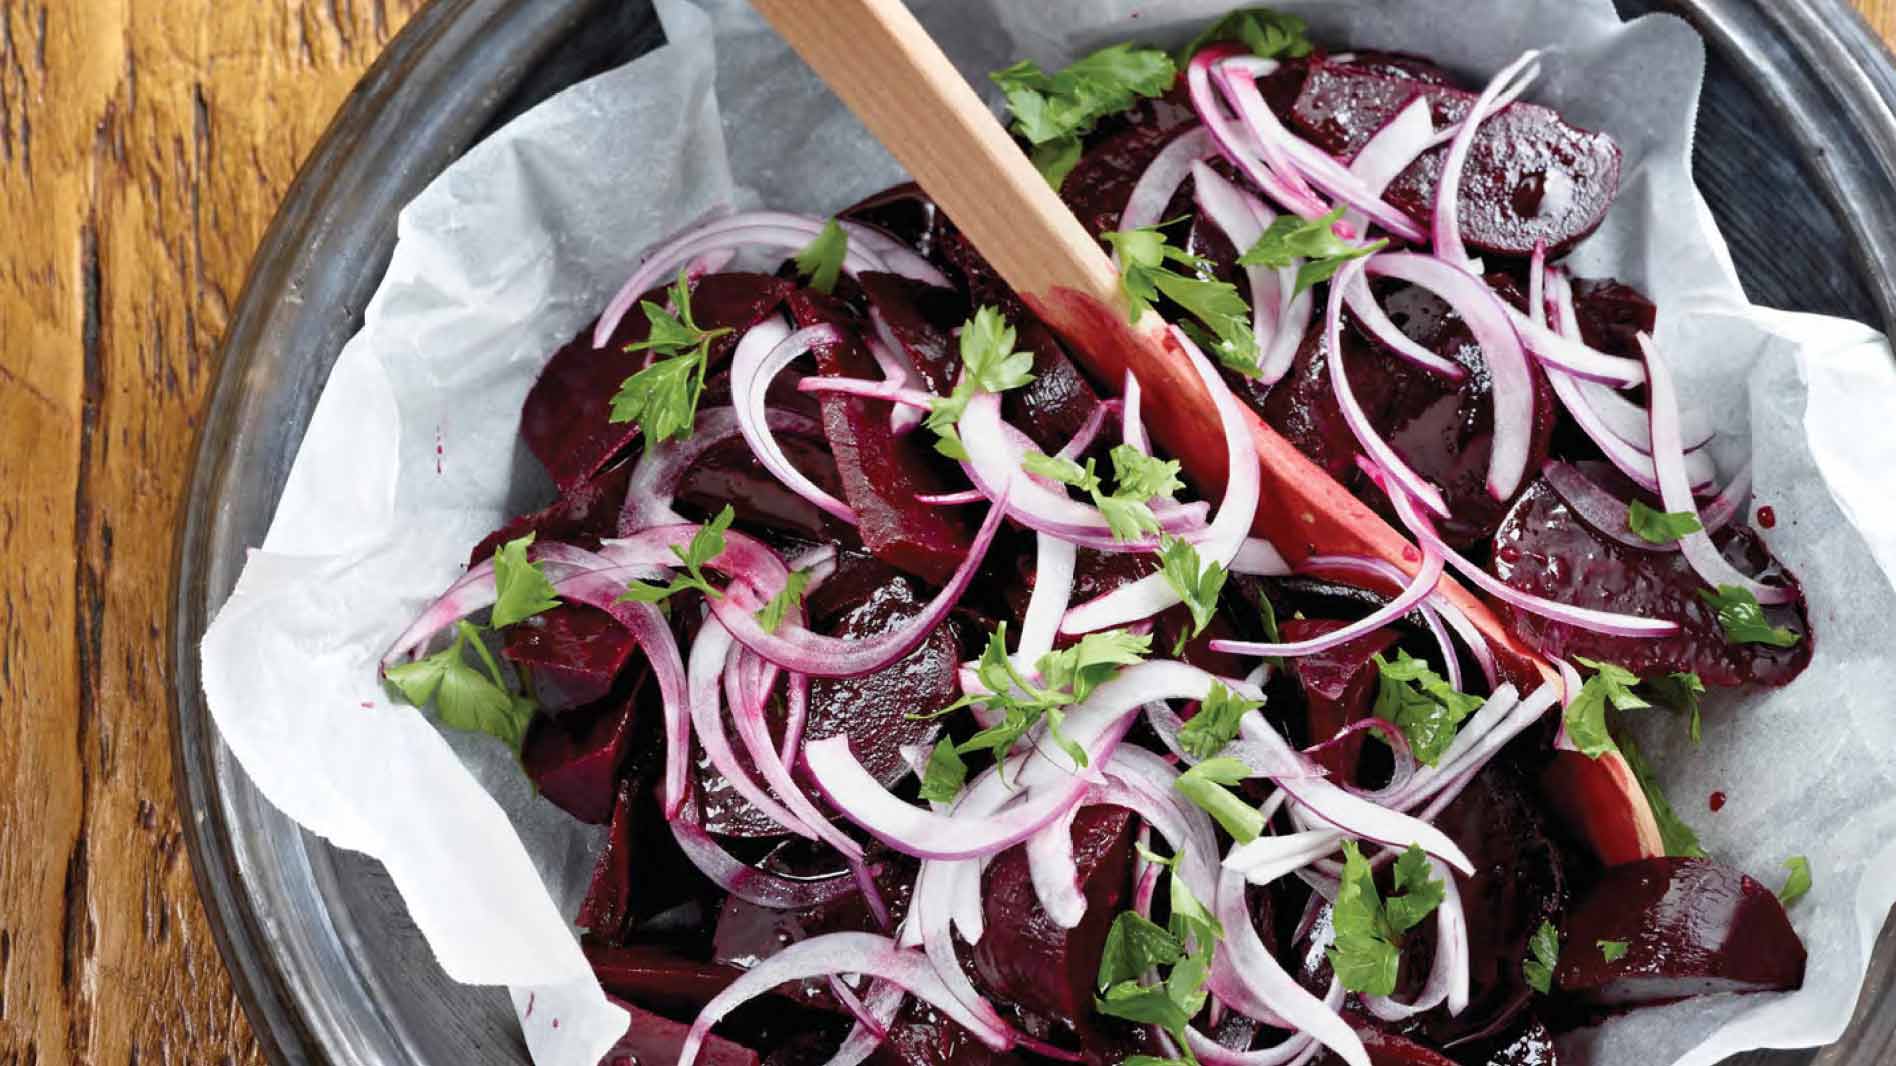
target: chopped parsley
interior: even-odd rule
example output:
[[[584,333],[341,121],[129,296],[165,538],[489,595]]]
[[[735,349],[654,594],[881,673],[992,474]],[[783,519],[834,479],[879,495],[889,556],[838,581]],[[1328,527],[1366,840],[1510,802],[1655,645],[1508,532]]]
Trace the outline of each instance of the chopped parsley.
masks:
[[[1790,871],[1784,886],[1777,894],[1782,904],[1788,907],[1809,892],[1813,883],[1809,860],[1804,856],[1799,855],[1787,859],[1783,865]]]
[[[1170,919],[1164,928],[1132,911],[1120,913],[1108,931],[1098,974],[1096,1007],[1102,1014],[1165,1028],[1183,1050],[1187,1062],[1195,1063],[1184,1030],[1207,1002],[1204,988],[1216,946],[1223,936],[1222,927],[1177,875],[1176,859],[1167,860],[1146,852],[1147,859],[1171,867]],[[1160,967],[1172,968],[1152,984],[1143,983],[1151,975],[1156,976]],[[1154,1063],[1181,1061],[1152,1059]]]
[[[536,533],[529,534],[507,542],[493,557],[496,586],[496,599],[491,614],[491,623],[496,629],[508,626],[558,606],[557,592],[537,564],[527,559],[526,550],[534,541]]]
[[[1194,758],[1202,760],[1213,757],[1237,736],[1244,715],[1263,706],[1263,701],[1245,698],[1233,692],[1220,682],[1213,681],[1207,696],[1201,703],[1198,712],[1179,730],[1178,739],[1181,747]]]
[[[925,766],[920,791],[920,798],[928,802],[951,803],[957,798],[966,782],[967,768],[952,740],[943,736],[932,750]]]
[[[1156,496],[1171,494],[1184,486],[1177,476],[1180,464],[1151,457],[1128,445],[1120,444],[1113,449],[1111,456],[1115,469],[1116,488],[1110,495],[1104,491],[1102,479],[1097,474],[1095,460],[1089,459],[1082,465],[1070,459],[1033,452],[1024,457],[1022,467],[1029,473],[1073,487],[1090,494],[1116,540],[1127,541],[1158,532],[1161,527],[1147,502]]]
[[[1544,919],[1531,938],[1529,944],[1529,956],[1523,960],[1523,974],[1530,987],[1542,994],[1550,994],[1559,954],[1559,933],[1550,921]]]
[[[957,425],[970,400],[977,394],[1002,392],[1023,386],[1034,380],[1033,353],[1015,350],[1017,333],[995,307],[985,305],[977,309],[961,330],[958,341],[964,369],[950,396],[935,399],[924,424],[938,434],[937,451],[950,458],[966,461],[967,454],[958,436]]]
[[[1228,576],[1224,567],[1214,562],[1202,562],[1196,548],[1185,540],[1168,535],[1160,537],[1159,554],[1164,579],[1189,610],[1193,620],[1193,626],[1189,634],[1181,634],[1173,655],[1179,654],[1187,642],[1202,633],[1216,612],[1219,597]]]
[[[1301,18],[1260,7],[1233,10],[1202,31],[1177,53],[1177,64],[1182,67],[1201,49],[1211,43],[1229,40],[1242,42],[1256,55],[1263,58],[1300,58],[1309,54],[1314,47],[1305,35],[1307,25]]]
[[[690,436],[704,385],[711,341],[732,331],[727,327],[705,330],[695,324],[686,273],[683,267],[668,294],[672,310],[644,300],[640,305],[649,322],[648,339],[628,346],[627,351],[650,350],[657,359],[624,381],[611,402],[610,423],[638,422],[649,446],[653,443]]]
[[[1371,867],[1354,841],[1344,841],[1345,866],[1331,916],[1336,940],[1327,953],[1337,977],[1347,989],[1366,995],[1393,995],[1399,973],[1401,936],[1423,920],[1445,899],[1445,885],[1433,877],[1431,864],[1420,848],[1412,844],[1395,863],[1393,892],[1387,900],[1379,898]]]
[[[1002,89],[1013,118],[1011,130],[1031,144],[1030,157],[1047,182],[1057,191],[1081,156],[1081,139],[1100,119],[1128,109],[1141,97],[1157,97],[1167,91],[1175,79],[1175,66],[1164,51],[1122,43],[1092,53],[1051,75],[1029,59],[990,74],[990,79]]]
[[[1690,738],[1695,745],[1702,741],[1702,719],[1700,698],[1707,691],[1697,672],[1672,672],[1661,677],[1645,679],[1644,685],[1651,697],[1661,704],[1688,716]]]
[[[1229,787],[1255,776],[1247,765],[1239,760],[1227,757],[1215,757],[1201,762],[1181,774],[1174,786],[1191,801],[1209,814],[1239,843],[1251,843],[1261,835],[1266,822],[1261,812],[1231,791]]]
[[[1330,278],[1348,261],[1375,253],[1388,245],[1386,239],[1360,245],[1344,240],[1336,234],[1335,227],[1341,220],[1346,209],[1341,206],[1319,219],[1308,220],[1289,214],[1279,216],[1238,260],[1239,264],[1281,268],[1300,262],[1295,291],[1302,292]]]
[[[1689,534],[1701,531],[1703,527],[1697,515],[1691,512],[1660,512],[1635,499],[1629,505],[1627,520],[1628,529],[1647,542],[1655,544],[1670,544]]]
[[[760,627],[767,633],[774,633],[781,625],[787,613],[794,607],[800,605],[811,581],[811,573],[806,570],[796,570],[788,574],[783,589],[769,600],[755,615]]]
[[[1141,662],[1150,650],[1150,638],[1118,629],[1087,634],[1070,647],[1043,655],[1036,664],[1038,683],[1017,671],[1006,649],[1006,624],[1001,622],[991,636],[976,667],[976,675],[988,692],[965,696],[937,714],[979,704],[1001,714],[1002,720],[978,733],[957,747],[960,754],[990,749],[1003,759],[1026,733],[1044,718],[1049,735],[1080,766],[1088,764],[1087,752],[1061,734],[1063,709],[1086,698],[1095,687],[1114,676],[1121,667]]]
[[[386,678],[408,702],[420,708],[432,700],[442,724],[452,729],[491,734],[517,753],[536,705],[532,699],[512,693],[476,625],[463,620],[456,623],[456,637],[449,647],[424,659],[387,668]],[[472,646],[485,672],[469,664],[464,653]]]
[[[709,598],[720,598],[723,594],[710,584],[703,571],[704,567],[723,554],[725,547],[725,534],[734,519],[734,509],[728,504],[720,513],[698,530],[684,549],[674,544],[671,549],[686,569],[686,575],[675,576],[668,585],[658,586],[634,579],[618,598],[618,602],[658,603],[681,591],[697,590]]]
[[[1120,255],[1121,287],[1127,297],[1130,319],[1135,323],[1163,295],[1198,320],[1185,326],[1225,367],[1252,378],[1261,374],[1250,306],[1234,285],[1211,278],[1207,261],[1169,243],[1157,225],[1101,235]],[[1167,263],[1180,265],[1193,273],[1187,274],[1171,269]]]
[[[1569,740],[1584,754],[1595,759],[1616,748],[1608,725],[1606,711],[1608,705],[1622,711],[1649,707],[1650,703],[1632,691],[1639,683],[1638,677],[1622,667],[1576,656],[1576,662],[1595,671],[1595,675],[1585,681],[1580,691],[1565,710],[1565,722]]]
[[[1656,777],[1637,745],[1628,737],[1622,737],[1618,746],[1646,797],[1660,832],[1666,855],[1678,857],[1703,857],[1707,854],[1701,845],[1694,830],[1677,815],[1657,783]]]
[[[1786,648],[1796,645],[1799,635],[1786,627],[1770,625],[1765,619],[1761,605],[1750,591],[1736,586],[1722,585],[1715,591],[1700,590],[1699,594],[1714,610],[1725,635],[1727,644],[1754,643]]]
[[[839,278],[848,248],[848,234],[833,217],[826,222],[818,236],[796,253],[794,260],[798,273],[807,279],[809,287],[825,294],[831,294]]]
[[[1416,758],[1427,765],[1435,766],[1453,742],[1460,724],[1484,704],[1482,697],[1460,693],[1433,670],[1426,660],[1414,658],[1405,651],[1398,650],[1397,660],[1392,663],[1379,654],[1373,657],[1379,672],[1379,687],[1372,713],[1398,727],[1407,739]]]
[[[1608,963],[1616,962],[1625,956],[1629,948],[1629,943],[1625,941],[1600,939],[1596,943],[1604,961]]]

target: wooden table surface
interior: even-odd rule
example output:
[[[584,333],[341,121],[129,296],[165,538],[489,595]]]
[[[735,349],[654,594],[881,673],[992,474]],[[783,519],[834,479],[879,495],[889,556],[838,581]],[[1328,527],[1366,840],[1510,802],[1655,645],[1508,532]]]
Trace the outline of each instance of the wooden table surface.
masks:
[[[173,536],[194,436],[213,376],[216,347],[252,252],[303,158],[352,84],[422,0],[0,0],[0,438],[0,1064],[230,1064],[262,1061],[196,900],[172,785],[164,634]],[[1886,38],[1896,31],[1896,0],[1859,0]]]

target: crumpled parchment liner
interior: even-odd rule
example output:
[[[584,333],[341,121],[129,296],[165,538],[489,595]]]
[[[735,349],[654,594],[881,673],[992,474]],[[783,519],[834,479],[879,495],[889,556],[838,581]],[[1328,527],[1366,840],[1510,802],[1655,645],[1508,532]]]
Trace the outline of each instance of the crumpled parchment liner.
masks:
[[[446,972],[460,982],[511,985],[531,1052],[540,1066],[592,1066],[625,1024],[592,980],[570,923],[599,835],[535,798],[509,755],[488,738],[438,732],[424,715],[390,700],[377,681],[376,660],[398,631],[459,572],[469,546],[508,516],[547,498],[546,480],[516,442],[519,405],[547,355],[589,321],[651,243],[720,202],[827,213],[902,177],[892,160],[739,0],[658,0],[670,45],[555,97],[467,153],[404,211],[391,267],[320,400],[270,532],[203,641],[205,691],[223,736],[266,797],[314,833],[382,860]],[[1573,257],[1580,274],[1613,274],[1646,288],[1662,307],[1659,341],[1678,369],[1685,395],[1733,431],[1715,446],[1725,472],[1755,453],[1757,496],[1780,516],[1766,539],[1806,583],[1819,642],[1811,671],[1789,689],[1710,700],[1703,746],[1693,749],[1678,722],[1656,711],[1638,729],[1678,809],[1715,855],[1772,883],[1785,856],[1808,854],[1817,886],[1791,913],[1812,954],[1806,989],[1793,995],[1713,998],[1635,1014],[1573,1037],[1601,1064],[1706,1064],[1751,1047],[1812,1045],[1837,1038],[1851,1015],[1870,947],[1896,894],[1896,790],[1879,754],[1896,750],[1896,718],[1884,693],[1896,608],[1896,507],[1888,490],[1896,458],[1896,373],[1882,336],[1856,323],[1749,308],[1688,169],[1703,45],[1682,21],[1656,15],[1622,26],[1606,0],[1312,0],[1277,5],[1308,17],[1321,41],[1424,53],[1479,80],[1531,46],[1552,52],[1532,96],[1581,125],[1610,130],[1627,154],[1623,193],[1605,227]],[[911,5],[990,100],[985,72],[1026,56],[1053,67],[1092,47],[1132,37],[1173,44],[1230,6],[1225,0],[915,0]],[[1714,816],[1705,799],[1716,788],[1730,799]]]

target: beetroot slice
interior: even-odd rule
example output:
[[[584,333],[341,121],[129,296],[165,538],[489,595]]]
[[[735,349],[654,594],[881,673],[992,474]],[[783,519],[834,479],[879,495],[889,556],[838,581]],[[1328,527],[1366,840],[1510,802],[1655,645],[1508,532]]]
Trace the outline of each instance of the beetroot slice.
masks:
[[[615,534],[617,514],[625,498],[632,465],[630,461],[617,464],[561,494],[555,502],[542,510],[515,517],[485,538],[470,552],[468,566],[473,566],[487,559],[506,543],[531,533],[536,534],[536,542],[564,542],[595,551],[601,539]]]
[[[1046,914],[1032,885],[1024,845],[1002,852],[982,875],[982,895],[986,931],[971,955],[976,980],[995,1001],[1009,1003],[1046,1026],[1064,1023],[1078,1031],[1082,1044],[1099,1039],[1094,1030],[1092,1000],[1104,942],[1110,926],[1127,901],[1134,818],[1128,810],[1097,805],[1080,810],[1073,823],[1074,857],[1088,907],[1080,925],[1070,930],[1059,927]]]
[[[1182,83],[1160,98],[1142,100],[1108,122],[1104,122],[1088,137],[1085,152],[1059,188],[1062,197],[1088,231],[1097,234],[1116,230],[1131,191],[1151,162],[1168,143],[1198,124]]]
[[[526,773],[545,798],[585,823],[602,824],[611,819],[615,800],[615,778],[628,750],[636,718],[636,700],[644,679],[642,675],[631,687],[629,693],[596,705],[596,711],[569,711],[559,721],[537,716],[523,743],[521,760]]]
[[[1526,257],[1540,241],[1557,255],[1590,234],[1603,219],[1618,189],[1621,151],[1609,136],[1574,128],[1548,107],[1518,102],[1485,121],[1476,136],[1463,178],[1460,220],[1463,237],[1474,250]],[[1417,94],[1428,97],[1438,129],[1461,120],[1471,109],[1477,94],[1405,78],[1389,77],[1351,65],[1326,62],[1313,66],[1293,109],[1292,122],[1319,147],[1348,161]],[[1435,189],[1449,148],[1442,146],[1427,152],[1393,181],[1385,194],[1391,204],[1414,218],[1427,219],[1432,213]]]
[[[1635,339],[1639,333],[1653,334],[1656,325],[1657,309],[1650,299],[1632,287],[1613,279],[1575,279],[1573,285],[1575,314],[1583,341],[1602,352],[1640,359],[1641,351]]]
[[[534,696],[542,708],[553,713],[606,698],[636,646],[631,634],[604,611],[584,606],[563,604],[505,628],[503,654],[509,661],[530,670]]]
[[[566,490],[587,480],[633,442],[641,432],[635,423],[610,423],[611,402],[624,380],[645,367],[649,353],[625,351],[627,345],[646,339],[649,323],[637,306],[625,316],[604,348],[592,347],[593,325],[589,324],[574,340],[555,352],[528,395],[521,413],[521,436],[530,451],[539,459],[558,486]],[[757,274],[724,273],[707,276],[693,288],[692,309],[696,323],[704,329],[729,328],[734,331],[713,343],[713,364],[722,363],[736,343],[736,337],[779,306],[792,287],[788,281]],[[662,306],[665,298],[662,291],[645,295]]]
[[[574,922],[596,938],[617,942],[623,939],[632,916],[631,910],[633,846],[636,795],[632,780],[621,781],[613,809],[610,827],[586,893]]]
[[[685,1016],[693,1015],[743,973],[740,967],[688,958],[666,947],[649,944],[610,946],[589,939],[581,946],[599,982],[608,993],[653,1010]]]
[[[918,495],[949,493],[962,487],[944,476],[930,449],[930,433],[895,436],[890,427],[889,404],[828,393],[822,399],[823,425],[833,453],[846,500],[857,516],[857,532],[870,551],[883,561],[938,585],[945,584],[968,552],[972,540],[966,515],[958,508],[929,507],[916,501]],[[797,290],[788,301],[799,327],[827,323],[842,331],[845,341],[816,348],[818,368],[824,375],[876,379],[881,372],[856,333],[858,324],[841,304],[808,290]]]
[[[867,1061],[873,1066],[1010,1066],[1026,1061],[1016,1054],[995,1052],[975,1038],[960,1025],[919,1000],[910,997],[889,1028],[889,1037]]]
[[[1802,985],[1807,955],[1779,900],[1770,889],[1738,871],[1706,859],[1654,858],[1607,868],[1594,888],[1567,918],[1556,980],[1562,989],[1602,1005],[1627,1006],[1660,1003],[1701,994],[1799,989]],[[1624,955],[1608,963],[1598,942],[1615,940],[1627,944]]]
[[[1543,480],[1537,480],[1495,532],[1491,570],[1511,587],[1567,604],[1671,620],[1682,626],[1677,634],[1656,639],[1616,638],[1499,605],[1498,611],[1520,640],[1550,656],[1568,659],[1579,656],[1615,663],[1646,677],[1676,671],[1693,671],[1708,685],[1733,686],[1750,683],[1781,687],[1799,675],[1811,660],[1812,634],[1804,603],[1764,608],[1766,620],[1801,634],[1797,644],[1787,649],[1758,644],[1729,644],[1712,608],[1698,594],[1706,587],[1681,554],[1642,551],[1604,538],[1579,518]],[[1734,524],[1713,536],[1728,560],[1742,572],[1793,582],[1755,532]]]
[[[932,285],[895,274],[865,272],[858,279],[872,308],[879,313],[900,345],[910,364],[921,374],[929,390],[944,396],[950,394],[961,371],[961,360],[953,332],[969,318],[970,308],[958,290]]]
[[[1455,1061],[1438,1051],[1408,1036],[1398,1034],[1381,1027],[1385,1024],[1369,1016],[1348,1013],[1345,1017],[1362,1040],[1372,1066],[1459,1066]],[[1323,1066],[1339,1066],[1344,1061],[1333,1052],[1327,1050],[1315,1061]]]
[[[1371,716],[1381,677],[1373,656],[1387,653],[1401,635],[1392,628],[1382,628],[1326,651],[1289,660],[1304,690],[1308,741],[1314,745],[1332,739],[1346,726]],[[1317,762],[1344,781],[1354,780],[1364,739],[1359,733],[1315,756]],[[1336,620],[1292,618],[1280,623],[1280,634],[1286,642],[1306,640],[1344,628],[1348,623]]]
[[[678,1062],[690,1026],[650,1012],[628,1002],[609,996],[632,1016],[627,1031],[601,1060],[600,1066],[650,1066],[654,1064]],[[758,1053],[714,1033],[706,1038],[695,1061],[702,1066],[760,1066]]]
[[[737,437],[711,447],[688,471],[679,486],[676,501],[682,511],[710,516],[730,504],[739,527],[777,532],[811,541],[855,541],[854,529],[798,496],[764,468],[743,438]],[[779,445],[793,464],[831,495],[839,497],[844,490],[824,440],[783,433],[775,435]]]

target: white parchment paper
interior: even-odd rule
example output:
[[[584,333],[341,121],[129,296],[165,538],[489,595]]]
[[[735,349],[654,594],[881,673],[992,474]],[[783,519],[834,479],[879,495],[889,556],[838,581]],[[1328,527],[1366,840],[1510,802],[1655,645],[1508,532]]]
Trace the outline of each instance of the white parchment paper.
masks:
[[[534,796],[508,755],[487,738],[438,732],[421,713],[389,701],[375,679],[378,656],[415,613],[458,574],[470,546],[507,516],[543,501],[548,487],[516,442],[519,406],[548,354],[592,318],[651,243],[719,203],[828,213],[902,177],[892,160],[739,0],[658,0],[670,45],[557,96],[467,153],[404,211],[391,267],[321,398],[270,532],[203,641],[205,690],[223,736],[269,800],[316,833],[383,861],[447,974],[466,983],[511,985],[531,1052],[540,1066],[592,1066],[625,1024],[592,979],[570,924],[598,836]],[[1421,52],[1480,80],[1529,47],[1552,50],[1533,94],[1578,124],[1608,130],[1625,150],[1624,190],[1605,227],[1575,255],[1580,274],[1614,274],[1648,290],[1663,309],[1658,339],[1679,370],[1686,396],[1731,429],[1718,455],[1726,471],[1755,454],[1757,494],[1780,518],[1766,539],[1806,583],[1818,640],[1812,669],[1788,689],[1715,700],[1696,750],[1675,723],[1654,716],[1643,737],[1676,806],[1715,855],[1772,882],[1787,855],[1809,855],[1817,886],[1791,913],[1811,952],[1806,988],[1795,995],[1717,998],[1637,1013],[1576,1037],[1598,1063],[1700,1066],[1747,1049],[1833,1041],[1849,1020],[1871,945],[1896,894],[1896,789],[1883,755],[1896,749],[1896,721],[1884,676],[1896,636],[1896,505],[1889,490],[1896,454],[1896,365],[1882,336],[1859,324],[1750,308],[1688,169],[1704,49],[1684,22],[1656,15],[1622,26],[1606,0],[1309,0],[1277,5],[1305,16],[1326,43]],[[983,75],[1022,56],[1057,66],[1090,48],[1132,36],[1170,45],[1230,6],[1227,0],[913,0],[913,6],[965,73],[993,99]],[[1705,803],[1713,789],[1730,797],[1717,815]]]

